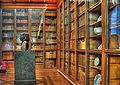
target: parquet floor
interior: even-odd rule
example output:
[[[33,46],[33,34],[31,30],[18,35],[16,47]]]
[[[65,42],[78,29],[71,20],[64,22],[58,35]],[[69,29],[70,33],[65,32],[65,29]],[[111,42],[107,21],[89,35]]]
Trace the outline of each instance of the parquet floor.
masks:
[[[39,68],[39,63],[36,67],[36,85],[73,85],[71,84],[62,76],[57,72],[57,69],[43,69]],[[8,72],[5,73],[0,73],[0,85],[14,85],[14,78],[15,80],[14,75],[15,75],[14,72],[14,68],[12,68],[6,71]]]

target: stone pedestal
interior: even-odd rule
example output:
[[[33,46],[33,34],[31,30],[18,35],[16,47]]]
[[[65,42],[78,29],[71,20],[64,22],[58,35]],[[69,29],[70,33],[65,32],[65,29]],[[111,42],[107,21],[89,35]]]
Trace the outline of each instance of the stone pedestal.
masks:
[[[15,63],[15,80],[14,85],[35,85],[36,81],[35,70],[35,52],[28,50],[26,51],[16,51],[14,54],[14,60],[15,58],[14,63],[15,61],[14,65]]]

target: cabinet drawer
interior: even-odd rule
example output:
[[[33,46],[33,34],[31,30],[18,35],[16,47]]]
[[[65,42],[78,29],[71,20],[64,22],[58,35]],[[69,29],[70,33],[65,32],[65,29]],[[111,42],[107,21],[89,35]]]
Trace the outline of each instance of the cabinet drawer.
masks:
[[[46,52],[46,58],[56,58],[56,52]]]

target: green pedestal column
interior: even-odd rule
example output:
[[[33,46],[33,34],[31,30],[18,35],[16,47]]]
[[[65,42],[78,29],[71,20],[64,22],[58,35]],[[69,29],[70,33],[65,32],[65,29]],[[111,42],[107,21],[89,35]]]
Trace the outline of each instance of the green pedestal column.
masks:
[[[35,85],[36,81],[35,68],[35,52],[28,50],[26,51],[21,51],[17,52],[19,51],[14,52],[14,53],[15,61],[14,59],[15,65],[15,80],[14,85]]]

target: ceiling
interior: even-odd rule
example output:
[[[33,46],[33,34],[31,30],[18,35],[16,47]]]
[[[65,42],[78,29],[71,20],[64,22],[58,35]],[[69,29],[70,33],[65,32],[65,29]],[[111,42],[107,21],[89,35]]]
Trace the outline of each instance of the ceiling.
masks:
[[[43,3],[48,4],[46,3],[51,4],[57,4],[57,0],[0,0],[0,3],[36,3],[40,4],[38,3],[43,4],[41,3],[45,4]]]

